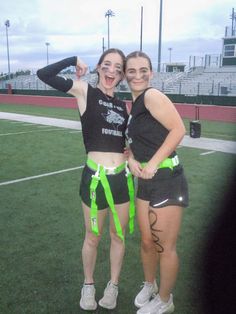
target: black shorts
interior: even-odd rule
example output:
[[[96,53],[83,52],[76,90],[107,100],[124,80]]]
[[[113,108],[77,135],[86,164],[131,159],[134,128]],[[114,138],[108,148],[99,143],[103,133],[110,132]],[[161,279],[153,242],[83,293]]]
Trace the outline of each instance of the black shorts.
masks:
[[[188,191],[188,185],[184,173],[182,166],[178,165],[172,170],[168,168],[159,169],[153,178],[145,180],[140,178],[138,179],[138,183],[137,198],[144,200],[149,201],[151,206],[155,208],[159,208],[171,205],[177,205],[183,207],[187,207],[189,202]]]
[[[126,173],[125,169],[117,174],[106,175],[110,186],[114,201],[114,204],[120,204],[124,203],[129,202],[129,195],[127,181]],[[96,173],[86,165],[83,170],[80,187],[80,195],[83,202],[89,207],[91,207],[90,191],[90,187],[92,176]],[[106,199],[104,190],[101,182],[99,182],[96,191],[96,203],[98,207],[98,211],[109,207]]]

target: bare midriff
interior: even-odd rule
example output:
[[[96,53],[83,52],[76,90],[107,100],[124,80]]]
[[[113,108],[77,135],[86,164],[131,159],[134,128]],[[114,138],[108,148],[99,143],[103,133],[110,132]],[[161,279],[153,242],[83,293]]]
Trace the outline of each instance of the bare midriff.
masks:
[[[123,163],[126,159],[124,153],[103,152],[100,152],[92,151],[88,153],[88,158],[91,159],[98,164],[102,165],[106,167],[116,167]]]

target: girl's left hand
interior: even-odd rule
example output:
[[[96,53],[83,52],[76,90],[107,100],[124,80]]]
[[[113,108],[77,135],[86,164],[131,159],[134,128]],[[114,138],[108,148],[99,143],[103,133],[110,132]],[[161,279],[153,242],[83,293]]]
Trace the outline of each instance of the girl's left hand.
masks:
[[[144,179],[152,179],[156,173],[157,171],[157,166],[152,164],[151,162],[148,162],[144,167],[142,170],[141,175],[140,177]]]

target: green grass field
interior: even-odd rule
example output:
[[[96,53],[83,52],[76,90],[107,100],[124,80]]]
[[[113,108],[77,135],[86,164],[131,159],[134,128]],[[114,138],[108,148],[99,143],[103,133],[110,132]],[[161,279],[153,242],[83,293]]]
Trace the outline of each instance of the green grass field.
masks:
[[[0,160],[1,167],[0,180],[0,314],[24,314],[53,313],[69,314],[86,313],[79,308],[80,289],[83,282],[81,251],[84,234],[83,217],[79,196],[81,169],[72,170],[55,174],[54,172],[82,166],[86,157],[80,132],[72,132],[72,130],[17,123],[6,120],[0,120],[0,145],[1,149]],[[227,188],[235,161],[235,155],[217,152],[207,155],[200,155],[204,150],[182,147],[177,150],[181,161],[184,165],[190,191],[190,204],[184,213],[183,222],[178,244],[178,249],[181,262],[180,272],[174,292],[175,314],[199,314],[199,295],[201,286],[199,280],[202,271],[201,260],[203,248],[207,242],[208,235],[214,227],[214,220],[218,214],[221,201]],[[126,253],[120,280],[119,301],[116,309],[110,312],[100,308],[92,313],[136,314],[133,300],[143,280],[143,274],[139,256],[139,232],[136,225],[135,234],[126,236]],[[109,235],[106,227],[99,249],[95,275],[98,300],[102,296],[103,290],[109,278]],[[67,119],[78,119],[78,111],[71,109],[64,109],[29,106],[0,105],[0,111],[4,111],[46,116]],[[202,136],[235,140],[235,126],[229,123],[211,122],[204,121],[202,125]],[[4,183],[22,178],[29,178],[24,181]],[[190,122],[186,120],[186,127]]]

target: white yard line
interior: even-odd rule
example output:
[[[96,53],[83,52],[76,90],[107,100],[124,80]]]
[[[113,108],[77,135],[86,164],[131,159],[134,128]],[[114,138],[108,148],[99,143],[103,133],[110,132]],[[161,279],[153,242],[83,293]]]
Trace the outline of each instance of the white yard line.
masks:
[[[217,152],[215,151],[207,151],[209,152],[200,153],[201,156],[212,154]]]
[[[10,133],[6,133],[0,134],[0,136],[7,136],[16,135],[25,134],[37,132],[42,132],[57,131],[65,131],[64,129],[60,129],[60,128],[55,129],[51,128],[52,129],[45,129],[35,130],[29,131],[25,131]]]
[[[25,123],[21,121],[17,121],[5,120],[13,124],[23,124]]]
[[[38,129],[39,128],[47,128],[49,126],[47,125],[36,125]]]
[[[0,186],[13,184],[25,181],[27,181],[44,177],[59,174],[66,172],[72,171],[80,169],[84,167],[84,165],[76,167],[64,169],[52,172],[46,173],[39,175],[33,176],[22,178],[17,179],[3,182],[0,183]]]
[[[23,122],[21,126],[27,127],[30,126],[38,126],[36,124],[32,123],[27,123]]]

